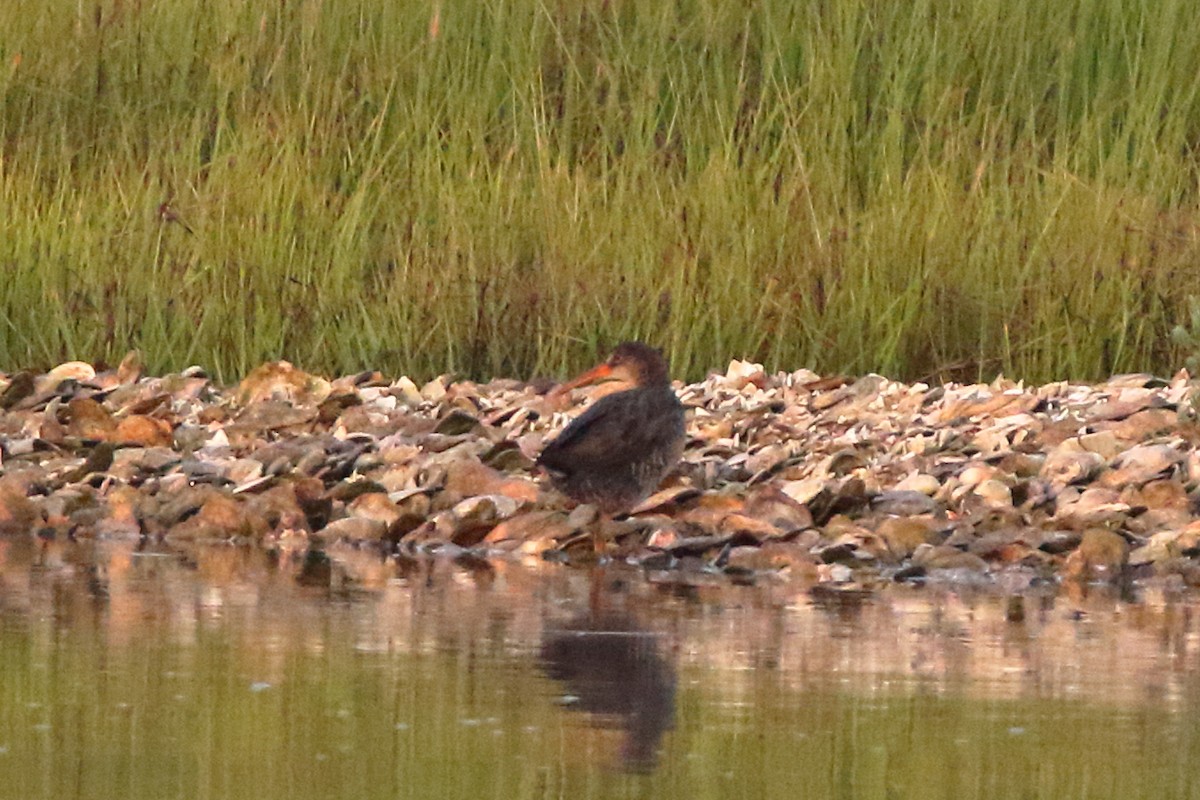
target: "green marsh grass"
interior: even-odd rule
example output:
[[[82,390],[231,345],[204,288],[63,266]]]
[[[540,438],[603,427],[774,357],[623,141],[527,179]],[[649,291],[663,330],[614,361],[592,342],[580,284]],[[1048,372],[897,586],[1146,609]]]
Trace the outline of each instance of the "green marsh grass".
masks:
[[[47,0],[0,6],[0,371],[78,359],[114,361],[136,346],[154,371],[200,363],[231,380],[267,359],[284,358],[326,374],[375,369],[418,376],[562,374],[621,338],[643,338],[665,347],[679,376],[696,377],[736,356],[771,366],[938,379],[1010,375],[1035,380],[1175,369],[1189,354],[1168,335],[1200,292],[1200,49],[1194,44],[1194,9],[1186,0],[855,0],[731,2],[727,0],[484,0],[480,2],[317,0],[264,4],[233,0]]]

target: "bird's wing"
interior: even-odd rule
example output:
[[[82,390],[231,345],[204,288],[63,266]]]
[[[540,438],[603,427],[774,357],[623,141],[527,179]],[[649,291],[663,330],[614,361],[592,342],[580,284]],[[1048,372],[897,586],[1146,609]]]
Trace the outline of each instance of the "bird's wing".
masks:
[[[609,465],[616,467],[641,459],[649,451],[673,440],[678,435],[672,424],[665,424],[661,417],[656,419],[637,403],[630,403],[618,394],[602,398],[577,418],[554,440],[548,444],[538,460],[547,467],[570,472],[577,464],[586,463],[590,469],[603,469]]]

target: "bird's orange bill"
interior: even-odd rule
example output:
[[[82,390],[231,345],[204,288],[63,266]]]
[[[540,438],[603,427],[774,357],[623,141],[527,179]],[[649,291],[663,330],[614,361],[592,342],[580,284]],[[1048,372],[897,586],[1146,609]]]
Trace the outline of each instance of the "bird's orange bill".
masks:
[[[554,390],[554,394],[561,394],[578,387],[598,382],[612,376],[614,371],[612,367],[607,362],[599,365],[585,372],[573,379],[561,385]]]

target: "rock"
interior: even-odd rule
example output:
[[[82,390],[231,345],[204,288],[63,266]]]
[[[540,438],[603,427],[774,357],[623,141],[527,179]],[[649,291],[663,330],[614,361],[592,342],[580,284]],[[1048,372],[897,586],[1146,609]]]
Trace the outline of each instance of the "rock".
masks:
[[[1171,429],[1176,423],[1176,415],[1171,411],[1164,409],[1152,409],[1139,412],[1122,421],[1112,424],[1107,428],[1119,438],[1128,441],[1142,441],[1149,437]]]
[[[314,406],[297,406],[288,401],[273,399],[252,401],[243,405],[233,424],[227,426],[224,430],[225,435],[232,441],[236,439],[243,441],[260,436],[270,431],[277,431],[308,425],[318,419],[319,409]]]
[[[141,353],[137,350],[131,350],[124,356],[117,369],[116,376],[118,383],[123,385],[136,384],[142,376],[144,368]]]
[[[96,375],[95,369],[89,364],[82,362],[75,361],[60,364],[38,379],[36,385],[36,391],[40,392],[53,391],[65,381],[85,382],[95,379]]]
[[[1162,531],[1151,536],[1145,544],[1131,551],[1128,556],[1128,564],[1135,566],[1153,563],[1164,563],[1181,557],[1186,552],[1195,550],[1200,543],[1200,522],[1193,522],[1182,530]]]
[[[485,465],[476,456],[452,458],[446,466],[445,484],[437,499],[436,507],[445,508],[456,504],[469,497],[480,495],[503,495],[522,503],[535,503],[538,497],[538,487],[533,481],[523,478],[509,477]]]
[[[114,441],[120,444],[129,444],[144,447],[169,447],[173,442],[172,430],[170,424],[163,420],[136,414],[120,420],[111,436]]]
[[[600,518],[599,512],[596,507],[589,504],[580,504],[570,511],[567,518],[568,525],[575,531],[594,525]]]
[[[1039,476],[1055,486],[1061,487],[1089,481],[1101,470],[1105,463],[1104,459],[1096,453],[1082,448],[1078,440],[1068,440],[1048,453],[1040,471]]]
[[[435,403],[443,399],[446,394],[448,380],[446,376],[441,376],[428,382],[420,388],[420,395],[422,400]]]
[[[870,508],[877,513],[898,516],[914,516],[935,513],[939,508],[938,503],[930,497],[920,491],[897,491],[893,490],[881,493],[870,500]]]
[[[1081,492],[1074,488],[1066,490],[1059,496],[1054,520],[1063,524],[1081,526],[1121,522],[1130,511],[1129,505],[1121,501],[1119,493],[1111,489],[1096,486],[1092,486]]]
[[[677,510],[690,500],[699,497],[702,493],[699,489],[689,486],[676,485],[665,488],[655,493],[629,511],[630,515],[638,515],[659,512],[666,510]]]
[[[26,489],[19,480],[9,477],[0,477],[0,534],[21,534],[32,533],[42,521],[41,513],[35,503],[26,495]]]
[[[271,532],[277,536],[305,535],[315,528],[320,528],[329,518],[331,507],[325,506],[323,514],[317,515],[310,514],[302,500],[302,495],[306,492],[301,481],[287,481],[276,483],[258,494],[249,496],[245,502],[249,513],[257,515],[266,520]]]
[[[62,473],[59,483],[63,485],[82,481],[95,474],[105,473],[111,467],[114,457],[114,447],[110,443],[100,442],[87,451],[87,455],[81,464]]]
[[[0,392],[0,410],[7,410],[12,408],[35,392],[35,377],[31,372],[23,371],[14,374],[2,388]]]
[[[1200,552],[1191,528],[1200,516],[1200,430],[1195,423],[1196,384],[1185,374],[1167,383],[1122,377],[1094,386],[1065,382],[1032,389],[1002,378],[987,385],[908,385],[878,376],[822,379],[807,371],[773,375],[749,362],[678,390],[689,409],[689,443],[670,483],[621,520],[601,522],[587,505],[570,510],[532,469],[534,458],[570,418],[561,408],[600,391],[545,396],[547,387],[509,379],[480,384],[441,377],[420,386],[403,377],[390,385],[373,372],[324,381],[283,362],[265,364],[232,389],[216,385],[201,372],[147,378],[133,359],[116,371],[66,365],[54,373],[0,375],[0,468],[5,474],[0,526],[18,533],[28,526],[75,535],[190,538],[346,541],[350,553],[418,549],[466,556],[465,547],[555,555],[572,562],[595,557],[599,542],[613,559],[690,572],[691,579],[755,581],[775,573],[768,551],[784,554],[797,575],[868,585],[881,575],[962,579],[988,565],[1044,576],[1068,561],[1075,575],[1101,574],[1088,552],[1100,528],[1134,542],[1139,572],[1190,580],[1187,566]],[[341,567],[342,557],[327,554],[334,582],[365,572]]]
[[[740,513],[733,513],[723,516],[718,524],[718,532],[727,536],[737,536],[741,539],[747,537],[753,540],[756,545],[770,539],[782,538],[785,533],[783,529],[766,520]]]
[[[117,485],[110,490],[104,500],[105,517],[93,523],[97,535],[120,536],[136,536],[142,531],[137,509],[141,501],[141,495],[134,487],[127,485]],[[72,521],[82,526],[82,521],[74,519]]]
[[[480,422],[476,416],[464,410],[457,408],[452,408],[447,414],[440,419],[434,429],[435,433],[450,436],[457,436],[473,432],[480,428]]]
[[[109,412],[96,400],[86,397],[75,397],[67,405],[68,433],[81,439],[99,441],[111,441],[118,425]]]
[[[347,507],[348,516],[374,520],[382,523],[386,527],[392,525],[402,516],[402,512],[398,504],[389,499],[388,494],[373,492],[362,494],[350,502]]]
[[[813,518],[807,507],[795,500],[778,486],[764,486],[752,492],[745,502],[743,513],[748,516],[763,520],[776,528],[783,534],[791,534],[813,527]]]
[[[482,540],[485,544],[501,546],[505,543],[514,543],[521,552],[534,554],[543,552],[556,546],[578,530],[570,525],[562,512],[554,510],[528,512],[513,516],[500,522],[487,533]]]
[[[450,511],[452,530],[449,539],[455,544],[462,547],[470,547],[481,542],[492,529],[501,522],[515,515],[521,504],[512,498],[504,495],[482,495],[468,498],[455,505]]]
[[[357,542],[367,542],[380,541],[388,529],[388,524],[379,519],[363,516],[355,516],[341,519],[331,522],[315,534],[318,540],[327,543],[338,541]]]
[[[1116,456],[1125,448],[1125,444],[1120,440],[1112,430],[1105,430],[1096,432],[1081,434],[1078,438],[1079,445],[1085,450],[1096,454],[1106,461],[1110,460]]]
[[[925,544],[918,547],[913,554],[912,563],[927,570],[960,570],[968,572],[985,572],[988,568],[987,562],[980,556],[951,547]]]
[[[1119,576],[1129,559],[1129,546],[1125,539],[1118,534],[1103,528],[1085,530],[1077,548],[1068,556],[1064,566],[1064,576],[1071,579],[1092,580],[1113,580]]]
[[[908,558],[920,545],[936,543],[941,537],[937,533],[936,526],[931,518],[914,516],[902,518],[889,518],[880,523],[876,533],[885,543],[893,556],[898,559]]]
[[[1183,454],[1171,446],[1159,444],[1138,445],[1125,451],[1116,457],[1112,462],[1113,469],[1102,476],[1101,482],[1105,486],[1117,488],[1133,484],[1143,484],[1165,475],[1174,470],[1183,460]]]
[[[315,406],[328,397],[332,390],[329,381],[305,373],[286,361],[264,363],[251,371],[238,386],[235,395],[236,402],[242,407],[269,401],[279,401],[305,406]],[[313,418],[317,414],[314,408]]]
[[[787,481],[780,486],[781,490],[796,502],[804,504],[814,499],[825,487],[825,481],[821,479],[808,478],[810,479]]]
[[[995,479],[989,479],[982,482],[975,487],[974,493],[983,500],[988,507],[995,508],[1010,508],[1013,504],[1012,492],[1002,481]]]
[[[996,479],[1002,475],[997,468],[986,464],[971,464],[961,471],[958,476],[959,484],[966,489],[974,489],[984,482]]]
[[[930,497],[934,496],[940,488],[941,484],[936,477],[928,474],[914,473],[901,480],[894,488],[895,491],[915,491]]]
[[[260,538],[268,529],[265,520],[250,516],[243,505],[231,497],[218,491],[209,491],[196,513],[166,531],[167,540],[185,541],[192,540],[223,540],[236,537]]]

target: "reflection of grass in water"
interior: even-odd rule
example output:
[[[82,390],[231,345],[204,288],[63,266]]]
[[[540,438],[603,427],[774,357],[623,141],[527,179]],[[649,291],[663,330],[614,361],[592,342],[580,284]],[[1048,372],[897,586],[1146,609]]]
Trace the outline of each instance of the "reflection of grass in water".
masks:
[[[1179,2],[861,2],[740,4],[708,0],[673,3],[388,3],[372,0],[254,5],[231,0],[132,3],[51,1],[36,6],[0,5],[0,119],[4,292],[0,292],[0,363],[37,365],[72,357],[113,359],[139,345],[154,370],[200,360],[229,378],[280,355],[329,372],[376,367],[425,375],[451,369],[477,374],[561,372],[595,355],[597,341],[642,335],[667,346],[678,371],[694,376],[733,354],[781,366],[968,377],[1000,370],[1035,378],[1173,366],[1181,357],[1166,335],[1200,285],[1195,230],[1195,144],[1200,133],[1200,51],[1191,45],[1192,6]]]
[[[553,702],[560,686],[538,676],[531,659],[497,647],[417,655],[355,652],[356,613],[343,608],[319,630],[298,628],[266,649],[253,631],[215,619],[190,647],[163,640],[164,629],[111,646],[94,630],[61,631],[33,645],[17,625],[0,628],[0,743],[5,774],[0,798],[89,797],[352,798],[729,797],[1043,799],[1188,797],[1198,741],[1186,716],[1150,709],[1128,711],[1061,701],[977,701],[934,695],[870,697],[856,694],[785,689],[770,670],[755,677],[754,702],[735,710],[717,701],[729,672],[692,670],[681,684],[675,730],[664,739],[662,757],[649,775],[622,775],[613,762],[625,733],[581,729],[581,715]]]
[[[721,781],[719,770],[738,763],[737,777],[724,780],[724,787],[763,776],[768,794],[743,796],[782,796],[783,787],[797,787],[795,795],[814,798],[968,798],[975,800],[1042,798],[1144,798],[1197,796],[1186,763],[1200,753],[1200,743],[1183,717],[1152,709],[1119,712],[1082,702],[1027,700],[969,700],[937,695],[866,697],[862,695],[812,692],[780,696],[766,689],[758,706],[747,712],[743,728],[721,730],[710,706],[681,709],[679,729],[704,730],[704,736],[691,740],[701,749],[694,753],[694,763],[712,764],[711,779]]]

